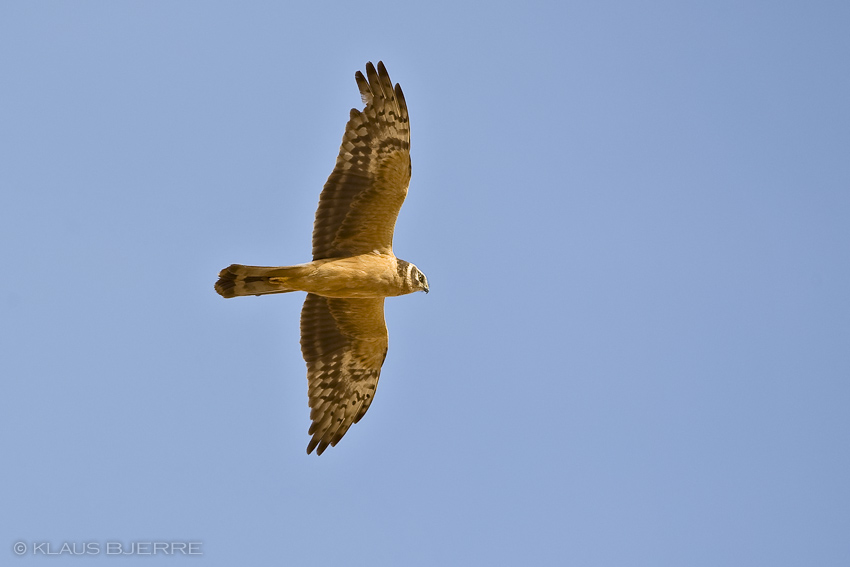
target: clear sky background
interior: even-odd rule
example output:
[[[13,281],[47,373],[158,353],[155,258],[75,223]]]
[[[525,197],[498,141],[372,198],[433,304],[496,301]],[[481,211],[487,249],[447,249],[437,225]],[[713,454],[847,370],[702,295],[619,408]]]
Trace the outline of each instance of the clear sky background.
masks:
[[[3,2],[0,12],[0,435],[4,474],[0,489],[0,564],[312,565],[847,566],[850,560],[850,8],[848,2],[359,2],[194,2]],[[428,274],[432,292],[387,300],[390,347],[376,399],[365,418],[321,457],[306,455],[308,416],[305,370],[298,343],[302,294],[223,300],[212,289],[218,270],[231,263],[283,265],[308,261],[313,216],[321,187],[332,169],[350,107],[361,107],[353,74],[380,59],[406,94],[411,116],[413,180],[396,229],[395,251]],[[201,541],[202,558],[32,556],[32,544]],[[19,540],[28,546],[24,558],[12,551]]]

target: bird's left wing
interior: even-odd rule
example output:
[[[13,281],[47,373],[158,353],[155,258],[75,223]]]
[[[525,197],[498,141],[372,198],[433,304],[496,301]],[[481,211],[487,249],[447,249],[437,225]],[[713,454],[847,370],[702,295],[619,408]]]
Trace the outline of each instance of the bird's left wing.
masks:
[[[308,391],[312,424],[308,433],[313,436],[306,449],[309,454],[315,447],[319,456],[329,445],[334,446],[345,434],[351,425],[359,421],[366,412],[373,399],[388,346],[388,336],[384,318],[384,298],[328,298],[308,293],[301,313],[301,347],[308,371]]]

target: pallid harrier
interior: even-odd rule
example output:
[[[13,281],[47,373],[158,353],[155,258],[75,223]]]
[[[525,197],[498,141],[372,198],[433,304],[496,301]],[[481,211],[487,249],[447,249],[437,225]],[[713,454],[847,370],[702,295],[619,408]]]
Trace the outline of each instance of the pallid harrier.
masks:
[[[407,194],[411,172],[408,111],[401,88],[393,85],[382,62],[375,68],[370,61],[366,66],[366,77],[359,71],[354,75],[365,107],[363,112],[352,108],[335,166],[321,192],[312,235],[313,262],[286,267],[259,267],[234,264],[222,270],[214,289],[224,297],[307,291],[301,315],[301,348],[307,367],[309,404],[311,408],[308,453],[316,448],[319,455],[330,445],[335,446],[353,424],[362,418],[372,402],[388,347],[388,335],[384,317],[384,298],[429,290],[426,276],[414,265],[395,257],[392,248],[393,230],[401,206]]]

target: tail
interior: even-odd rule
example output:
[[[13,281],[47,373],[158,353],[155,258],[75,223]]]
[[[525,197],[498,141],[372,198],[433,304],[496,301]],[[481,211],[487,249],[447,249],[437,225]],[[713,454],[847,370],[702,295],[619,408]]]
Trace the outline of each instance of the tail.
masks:
[[[290,292],[299,290],[290,279],[304,275],[311,270],[304,265],[281,267],[269,267],[247,266],[234,264],[220,271],[218,280],[215,285],[215,289],[222,297],[229,298],[240,296],[259,295]]]

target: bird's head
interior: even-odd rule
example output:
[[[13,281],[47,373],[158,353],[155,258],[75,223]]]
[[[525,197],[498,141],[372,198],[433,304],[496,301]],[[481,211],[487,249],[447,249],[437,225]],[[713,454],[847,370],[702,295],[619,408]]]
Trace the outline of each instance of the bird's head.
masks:
[[[412,293],[418,291],[422,291],[429,292],[429,287],[426,275],[413,264],[402,260],[398,260],[399,275],[403,278],[405,290],[404,293]]]
[[[424,273],[414,266],[414,272],[416,283],[418,289],[423,291],[427,294],[429,291],[429,286],[427,278]]]

